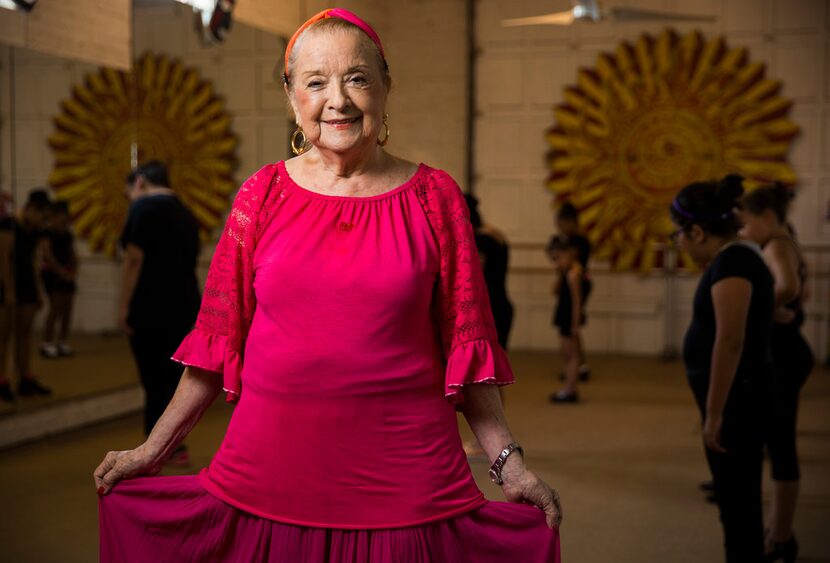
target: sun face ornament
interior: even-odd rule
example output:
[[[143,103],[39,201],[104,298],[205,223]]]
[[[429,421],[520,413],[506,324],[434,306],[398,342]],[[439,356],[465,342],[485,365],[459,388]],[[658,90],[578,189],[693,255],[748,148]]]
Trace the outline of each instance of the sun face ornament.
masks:
[[[780,96],[781,82],[765,78],[765,64],[750,61],[746,48],[728,49],[722,36],[707,42],[699,31],[682,36],[668,29],[656,38],[644,33],[635,44],[621,43],[614,54],[600,53],[595,68],[578,70],[577,85],[565,87],[564,102],[554,108],[555,126],[548,131],[550,176],[547,185],[558,201],[569,200],[580,210],[580,221],[600,258],[609,260],[615,269],[648,271],[663,264],[663,251],[672,228],[668,213],[668,205],[679,190],[692,182],[718,179],[732,172],[744,176],[747,189],[778,181],[788,185],[796,184],[796,176],[786,157],[799,129],[788,117],[792,101]],[[692,264],[688,256],[680,256],[681,265]]]
[[[72,96],[61,103],[62,110],[54,119],[55,132],[48,139],[55,158],[49,181],[58,199],[68,202],[76,232],[88,242],[91,249],[112,256],[125,221],[129,203],[124,194],[125,179],[133,164],[156,159],[168,164],[171,186],[201,224],[203,237],[220,224],[222,216],[228,206],[228,196],[237,188],[232,176],[237,164],[236,153],[237,139],[231,130],[231,119],[225,110],[225,102],[216,95],[212,84],[200,77],[199,72],[163,55],[144,54],[129,73],[106,68],[86,75],[83,83],[73,87]]]

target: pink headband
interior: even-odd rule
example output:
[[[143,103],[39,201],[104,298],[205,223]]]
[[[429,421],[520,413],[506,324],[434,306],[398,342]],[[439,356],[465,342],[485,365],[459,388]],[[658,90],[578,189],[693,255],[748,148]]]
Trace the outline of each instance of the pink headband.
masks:
[[[290,54],[298,37],[310,26],[320,20],[331,18],[337,18],[348,22],[354,25],[363,31],[373,42],[379,50],[385,65],[385,57],[383,48],[379,37],[372,27],[358,16],[352,12],[348,10],[340,8],[332,8],[321,11],[313,16],[300,26],[288,42],[285,53],[285,71],[283,76],[286,83],[288,79],[288,66]]]

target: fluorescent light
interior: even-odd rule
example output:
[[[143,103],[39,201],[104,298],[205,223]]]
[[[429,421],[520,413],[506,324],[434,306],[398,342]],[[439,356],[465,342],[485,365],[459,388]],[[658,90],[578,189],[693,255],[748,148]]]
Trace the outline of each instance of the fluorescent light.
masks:
[[[209,23],[216,5],[216,0],[175,0],[181,3],[191,6],[195,12],[198,12],[201,16],[203,24],[206,27]]]
[[[195,9],[200,11],[213,13],[212,12],[216,4],[216,0],[177,0],[178,2],[192,6]]]

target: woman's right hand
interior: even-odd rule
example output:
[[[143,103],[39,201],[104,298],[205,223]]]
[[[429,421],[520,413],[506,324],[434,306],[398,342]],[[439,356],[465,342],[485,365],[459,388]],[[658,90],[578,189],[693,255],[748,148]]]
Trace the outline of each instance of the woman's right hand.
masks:
[[[122,480],[140,476],[157,474],[161,469],[163,464],[157,460],[157,456],[153,456],[141,446],[133,450],[113,451],[108,452],[103,460],[95,470],[93,474],[96,488],[99,496],[107,495],[117,483]]]
[[[726,449],[721,445],[721,433],[723,421],[723,415],[720,413],[706,413],[702,432],[705,445],[710,450],[720,453],[726,453]]]

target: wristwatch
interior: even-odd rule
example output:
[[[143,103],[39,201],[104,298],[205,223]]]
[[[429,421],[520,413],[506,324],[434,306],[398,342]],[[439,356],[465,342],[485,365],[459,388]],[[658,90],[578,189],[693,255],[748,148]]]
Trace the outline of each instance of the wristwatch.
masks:
[[[524,457],[523,449],[517,442],[511,443],[503,449],[498,457],[489,469],[489,474],[491,481],[497,485],[501,486],[504,482],[501,473],[504,465],[507,459],[514,451],[518,451]]]

